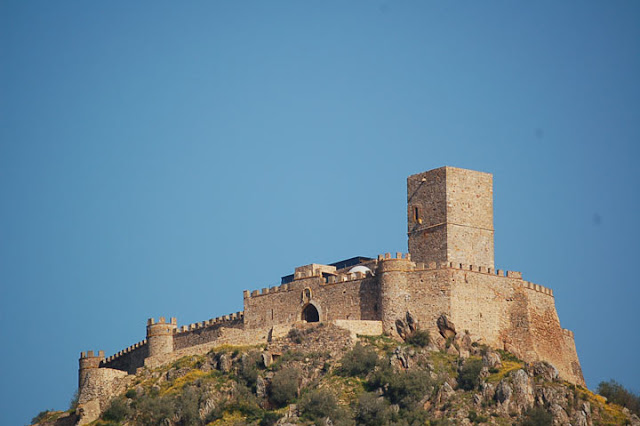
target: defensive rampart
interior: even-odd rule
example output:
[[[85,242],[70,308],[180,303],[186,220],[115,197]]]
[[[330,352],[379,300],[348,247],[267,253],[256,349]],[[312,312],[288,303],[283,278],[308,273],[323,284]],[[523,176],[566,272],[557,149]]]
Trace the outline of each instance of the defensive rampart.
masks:
[[[584,384],[572,332],[561,327],[551,289],[523,280],[521,272],[494,269],[493,236],[493,182],[490,174],[448,167],[438,169],[409,177],[407,183],[407,227],[410,253],[382,254],[375,259],[356,257],[329,265],[313,264],[297,267],[294,273],[283,278],[284,284],[243,293],[244,311],[179,327],[175,318],[148,319],[145,339],[105,359],[103,353],[82,353],[80,360],[79,380],[82,400],[99,393],[107,381],[122,383],[122,374],[133,373],[140,367],[155,367],[189,354],[204,353],[217,345],[226,344],[238,345],[259,344],[286,333],[298,322],[331,322],[349,329],[352,334],[385,333],[399,338],[398,323],[410,313],[422,329],[429,330],[434,339],[444,342],[444,335],[468,333],[473,340],[510,351],[526,361],[544,360],[554,365],[563,378],[577,384]],[[441,331],[442,316],[450,328],[445,332]]]

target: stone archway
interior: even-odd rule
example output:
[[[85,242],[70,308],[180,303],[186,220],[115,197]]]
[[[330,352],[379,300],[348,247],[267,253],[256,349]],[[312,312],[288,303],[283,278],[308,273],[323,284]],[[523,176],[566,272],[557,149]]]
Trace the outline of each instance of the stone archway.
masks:
[[[301,319],[309,323],[315,322],[319,322],[320,318],[319,312],[318,310],[313,304],[309,303],[302,310]]]

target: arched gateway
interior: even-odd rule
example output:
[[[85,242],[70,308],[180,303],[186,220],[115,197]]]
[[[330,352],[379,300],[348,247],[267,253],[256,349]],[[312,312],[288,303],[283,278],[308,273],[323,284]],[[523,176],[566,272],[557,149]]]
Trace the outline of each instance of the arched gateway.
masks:
[[[317,309],[313,304],[309,303],[303,308],[302,312],[301,319],[309,323],[314,322],[319,322],[319,313]]]

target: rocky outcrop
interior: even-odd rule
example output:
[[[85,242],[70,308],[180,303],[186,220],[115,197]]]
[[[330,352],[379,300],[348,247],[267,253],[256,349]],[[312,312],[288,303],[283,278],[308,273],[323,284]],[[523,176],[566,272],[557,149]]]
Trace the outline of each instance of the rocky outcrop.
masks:
[[[448,317],[443,313],[437,320],[437,326],[440,334],[443,338],[447,339],[452,338],[456,336],[456,331],[454,323],[448,319]]]
[[[360,398],[365,395],[378,416],[390,419],[424,418],[429,421],[448,419],[464,425],[488,423],[509,424],[529,416],[532,409],[542,410],[555,425],[629,424],[640,426],[638,418],[582,388],[560,381],[556,367],[545,362],[524,363],[511,354],[494,350],[478,342],[472,342],[468,333],[450,334],[447,344],[434,343],[424,346],[395,341],[385,336],[359,338],[356,346],[350,331],[328,324],[306,324],[288,335],[271,341],[266,347],[236,348],[221,347],[206,354],[185,357],[172,364],[153,369],[141,368],[136,375],[122,376],[121,372],[102,379],[100,387],[95,380],[83,384],[83,392],[77,412],[81,424],[97,419],[111,403],[118,402],[128,414],[121,424],[138,424],[150,414],[137,413],[138,407],[162,407],[168,411],[167,417],[154,419],[151,424],[184,425],[184,410],[190,409],[191,423],[201,425],[214,423],[259,425],[262,416],[272,424],[290,425],[308,423],[309,419],[304,396],[320,390],[333,394],[340,407],[333,415],[313,420],[318,424],[358,424],[357,417],[367,410]],[[276,404],[272,399],[276,375],[284,370],[295,371],[295,392],[286,405]],[[344,360],[358,352],[363,365],[373,352],[370,370],[345,377]],[[402,319],[404,334],[420,330],[408,315]],[[44,420],[43,425],[69,426],[70,415],[56,417],[61,422]],[[455,326],[445,319],[441,321],[444,330],[455,331]],[[252,415],[244,418],[238,406]],[[327,404],[329,400],[320,398],[315,403]],[[187,400],[191,406],[178,405]]]

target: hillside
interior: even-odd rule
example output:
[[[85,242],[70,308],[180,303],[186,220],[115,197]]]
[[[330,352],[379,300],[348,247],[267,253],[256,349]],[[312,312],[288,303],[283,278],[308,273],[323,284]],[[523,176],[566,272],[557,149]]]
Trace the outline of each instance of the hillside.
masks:
[[[507,352],[493,350],[471,340],[466,336],[430,341],[428,334],[408,326],[403,343],[384,337],[356,337],[337,327],[320,323],[296,327],[284,338],[254,347],[218,347],[205,355],[185,357],[172,364],[152,370],[141,368],[135,376],[131,376],[123,393],[115,398],[94,425],[263,425],[284,424],[351,425],[446,425],[453,424],[542,425],[546,424],[599,425],[640,424],[638,417],[586,389],[560,380],[554,367],[542,362],[526,364]],[[44,413],[38,425],[73,425],[82,413],[73,411]]]

